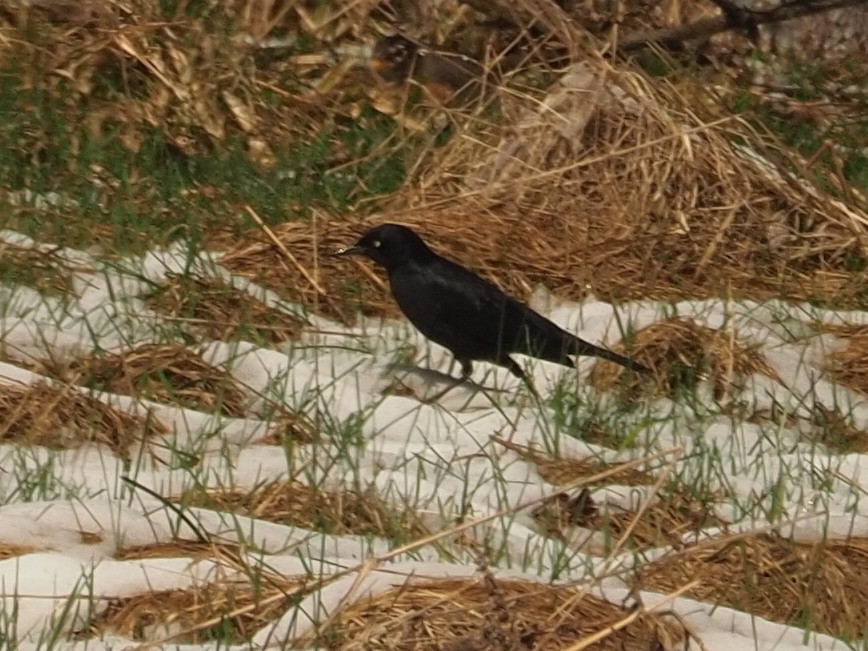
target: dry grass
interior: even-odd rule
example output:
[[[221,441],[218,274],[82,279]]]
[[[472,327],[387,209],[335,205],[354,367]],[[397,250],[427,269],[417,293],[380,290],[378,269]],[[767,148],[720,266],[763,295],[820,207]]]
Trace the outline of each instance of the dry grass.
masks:
[[[340,612],[322,641],[339,651],[411,649],[418,651],[516,651],[528,649],[563,649],[591,635],[617,627],[587,648],[596,650],[615,649],[622,651],[657,649],[669,651],[684,644],[685,632],[681,626],[654,615],[634,613],[616,605],[581,593],[580,589],[511,580],[494,580],[490,575],[478,580],[436,580],[408,582],[370,600],[357,603]]]
[[[212,560],[220,567],[212,581],[181,590],[155,591],[112,601],[108,607],[90,621],[87,631],[77,635],[81,640],[109,634],[116,634],[143,641],[170,636],[179,643],[202,643],[217,638],[239,642],[248,641],[261,627],[281,616],[304,585],[303,578],[288,577],[266,570],[252,568],[246,563],[242,548],[234,544],[177,540],[117,550],[116,560],[132,560],[162,558],[189,558],[193,561]]]
[[[839,382],[856,390],[868,395],[868,326],[855,326],[851,327],[837,328],[831,331],[846,340],[846,346],[831,355],[827,370],[834,381]]]
[[[775,405],[771,408],[745,414],[738,409],[733,417],[754,423],[771,422],[779,427],[800,431],[805,440],[823,445],[833,452],[843,454],[868,452],[868,432],[855,426],[853,422],[836,409],[826,407],[820,403],[812,404],[809,414],[802,416],[791,411],[784,410],[781,406]]]
[[[362,232],[359,226],[337,220],[330,221],[327,230],[320,232],[313,231],[308,224],[296,222],[281,224],[272,229],[283,245],[301,259],[301,267],[290,264],[266,234],[258,230],[224,243],[228,247],[221,259],[221,264],[231,272],[244,276],[272,290],[286,299],[304,303],[315,312],[351,322],[355,311],[371,314],[396,316],[400,313],[387,293],[385,282],[381,280],[368,268],[359,269],[356,262],[330,257],[335,251],[354,242]],[[316,277],[319,286],[325,287],[326,296],[319,293],[308,277]]]
[[[205,542],[181,539],[175,539],[170,541],[141,545],[124,547],[117,550],[112,558],[120,561],[159,558],[180,558],[187,557],[195,559],[208,558],[237,558],[240,551],[239,546],[225,543]]]
[[[280,404],[275,403],[270,406],[273,410],[269,417],[270,427],[268,433],[257,442],[262,445],[273,445],[277,446],[310,444],[319,442],[321,438],[319,430],[314,422],[304,414],[292,412]]]
[[[533,515],[539,527],[547,534],[562,540],[570,540],[572,527],[591,529],[604,534],[603,547],[585,544],[581,550],[587,553],[609,554],[614,543],[626,535],[623,545],[626,549],[645,549],[667,546],[682,547],[681,539],[686,533],[724,524],[713,515],[708,506],[681,493],[658,494],[658,500],[640,513],[629,510],[610,509],[602,513],[594,501],[590,488],[610,485],[647,486],[654,484],[658,480],[650,473],[625,464],[605,464],[593,459],[572,459],[556,458],[540,451],[527,448],[502,439],[496,439],[500,445],[517,453],[530,463],[534,463],[543,479],[556,486],[574,485],[582,479],[583,490],[572,496],[567,493],[559,493],[547,499],[533,510]]]
[[[670,547],[678,549],[683,546],[682,540],[685,535],[698,532],[709,527],[720,526],[724,523],[716,517],[708,506],[681,494],[677,494],[659,495],[660,499],[639,514],[630,510],[614,511],[597,515],[587,526],[605,533],[608,540],[617,541],[625,537],[623,548],[627,550],[642,550],[651,548]]]
[[[10,281],[27,285],[44,293],[65,295],[72,290],[72,274],[74,270],[70,264],[55,253],[50,251],[45,251],[30,247],[24,247],[0,241],[0,280],[8,275]]]
[[[191,490],[179,497],[178,502],[186,506],[198,506],[283,524],[340,535],[373,535],[391,539],[420,538],[429,534],[418,518],[410,511],[398,512],[386,504],[374,493],[360,493],[349,491],[330,491],[293,481],[276,481],[264,484],[250,491],[222,490]]]
[[[263,605],[264,590],[256,588],[245,581],[220,581],[189,589],[151,592],[124,599],[113,600],[101,614],[93,618],[86,633],[78,635],[79,639],[98,638],[111,634],[139,641],[146,641],[171,635],[177,635],[173,639],[179,643],[201,644],[217,638],[232,642],[247,642],[259,629],[282,615],[293,598],[288,596],[283,599],[270,599]],[[293,587],[285,578],[282,583],[288,587]],[[274,589],[269,589],[268,596],[273,596]]]
[[[101,543],[105,540],[104,536],[102,532],[89,531],[85,530],[80,530],[79,533],[80,539],[83,544],[90,545],[96,545]]]
[[[745,538],[723,537],[718,541],[662,559],[644,568],[640,579],[643,589],[666,591],[698,578],[697,584],[686,594],[695,599],[725,605],[783,623],[791,624],[849,639],[860,639],[868,626],[868,540],[855,538],[843,541],[829,540],[816,544],[797,543],[772,535],[756,535]]]
[[[122,458],[128,459],[131,446],[152,436],[166,434],[167,428],[154,417],[142,418],[119,411],[94,398],[81,393],[73,387],[53,385],[44,382],[28,386],[10,385],[0,385],[0,440],[60,449],[74,448],[87,443],[97,443],[105,445]]]
[[[546,500],[532,513],[538,525],[546,534],[565,541],[573,539],[572,527],[579,527],[596,531],[604,535],[594,541],[587,541],[581,536],[583,552],[605,557],[611,554],[617,545],[619,550],[643,550],[665,547],[681,548],[683,536],[706,528],[723,524],[710,510],[707,506],[680,494],[659,495],[659,500],[640,512],[610,508],[604,512],[599,509],[589,490],[585,489],[572,497],[563,492]]]
[[[840,454],[859,453],[868,453],[868,433],[863,429],[857,427],[837,410],[827,408],[818,404],[812,410],[809,439],[821,443],[831,450]]]
[[[525,460],[536,465],[539,474],[546,481],[555,486],[565,486],[583,478],[591,478],[582,486],[595,487],[615,484],[630,485],[646,485],[653,484],[656,478],[643,470],[621,464],[608,464],[592,458],[579,459],[556,457],[537,449],[526,447],[498,437],[495,442],[507,449],[517,453]]]
[[[771,154],[760,137],[733,117],[710,125],[702,112],[700,85],[675,87],[590,57],[565,76],[547,97],[545,109],[535,107],[530,99],[519,98],[516,118],[468,138],[455,138],[444,148],[442,158],[421,174],[421,190],[407,200],[417,203],[405,219],[421,224],[448,250],[451,240],[459,239],[458,256],[466,243],[478,249],[470,259],[484,269],[500,265],[532,282],[546,282],[560,295],[578,297],[590,291],[602,298],[674,299],[689,296],[721,295],[859,300],[861,276],[853,273],[848,257],[864,258],[866,215],[737,152],[731,138],[744,139],[756,152]],[[438,237],[447,220],[453,231],[448,237]],[[518,277],[509,285],[526,292]]]
[[[299,335],[304,324],[301,318],[269,307],[245,292],[231,287],[220,279],[192,277],[169,274],[166,283],[145,299],[148,306],[169,320],[177,323],[196,336],[223,341],[234,341],[253,338],[275,345],[296,339]]]
[[[0,561],[32,553],[38,551],[34,548],[29,546],[11,544],[3,542],[5,543],[0,543]]]
[[[689,632],[677,621],[617,605],[582,593],[578,588],[512,580],[496,580],[483,566],[481,579],[404,579],[401,585],[372,599],[357,601],[340,610],[319,631],[318,642],[334,649],[443,649],[460,650],[547,649],[561,648],[584,639],[591,649],[679,649]],[[191,589],[155,592],[113,601],[106,610],[92,619],[87,631],[77,636],[82,639],[111,633],[145,641],[170,635],[175,642],[199,643],[215,637],[236,642],[248,641],[257,630],[286,612],[304,582],[270,574],[259,577],[257,586],[240,578],[226,579]],[[217,557],[230,562],[236,552],[204,544],[170,545],[123,554],[124,559],[183,556],[195,558]],[[233,560],[226,568],[237,566]]]
[[[580,61],[552,92],[504,92],[499,121],[453,121],[453,137],[443,148],[405,152],[409,182],[380,215],[283,224],[273,230],[296,259],[290,262],[259,229],[211,240],[225,254],[225,266],[317,311],[351,321],[354,313],[397,315],[381,274],[364,263],[326,257],[372,224],[387,219],[412,225],[438,250],[477,270],[517,297],[527,297],[538,282],[565,299],[666,300],[713,296],[807,299],[863,308],[866,272],[851,269],[866,256],[866,218],[857,193],[839,184],[840,201],[738,153],[731,143],[741,142],[797,171],[810,169],[795,155],[773,146],[735,117],[712,123],[705,108],[718,102],[697,85],[672,86],[619,63],[617,68],[590,51],[601,43],[577,26],[610,25],[610,17],[595,3],[571,3],[590,14],[571,21],[554,2],[490,3],[513,15],[538,15],[542,41]],[[353,121],[365,105],[366,75],[332,58],[339,47],[369,41],[396,8],[376,1],[312,11],[308,3],[232,1],[214,4],[208,21],[157,15],[157,2],[105,0],[84,5],[62,1],[0,9],[3,31],[0,61],[33,61],[23,81],[73,110],[83,96],[91,99],[86,135],[114,134],[134,153],[153,131],[162,135],[167,156],[181,158],[220,150],[231,138],[240,138],[251,161],[265,170],[276,163],[275,151],[311,140],[325,122]],[[631,614],[567,588],[484,580],[411,583],[340,613],[325,643],[340,649],[512,649],[564,647],[618,622],[626,623],[591,648],[673,649],[683,636],[655,617]],[[678,555],[652,566],[646,585],[667,589],[701,577],[692,595],[730,603],[781,621],[812,622],[833,633],[860,638],[865,626],[864,542],[810,547],[759,537]],[[0,437],[63,448],[98,439],[122,453],[135,441],[163,427],[119,414],[67,387],[0,388]],[[159,630],[196,629],[185,641],[223,636],[239,641],[288,606],[249,609],[242,619],[232,608],[259,603],[250,586],[228,582],[189,591],[151,594],[114,604],[94,628],[146,639]],[[744,375],[771,370],[729,334],[674,321],[636,334],[630,352],[655,369],[655,380],[629,390],[669,396],[703,376],[723,395]],[[367,496],[329,495],[279,483],[252,493],[211,496],[207,504],[260,517],[383,535],[392,515]],[[133,394],[177,401],[161,391],[174,384],[196,408],[244,411],[241,399],[218,373],[186,362],[178,369],[155,349],[143,358],[103,360],[99,376]],[[205,336],[236,338],[241,315],[263,328],[259,336],[293,337],[295,325],[215,297],[220,288],[196,286],[209,304],[192,304],[181,287],[168,286],[151,304],[173,316],[209,321]],[[667,543],[667,534],[699,526],[706,516],[674,498],[670,504],[596,523],[619,536],[631,526],[637,547]],[[260,65],[258,52],[239,35],[314,41],[318,50]],[[694,1],[669,3],[666,17],[640,2],[618,24],[636,30],[666,25]],[[464,38],[467,11],[441,22],[421,8],[415,25],[438,25],[437,38],[455,44]],[[17,145],[36,165],[52,140],[40,125]],[[539,460],[539,468],[553,478],[598,471]],[[856,351],[838,370],[853,383],[863,383]],[[587,502],[567,505],[589,522],[598,517]],[[1,253],[18,268],[49,263],[8,257],[21,253]],[[43,290],[66,291],[63,271]],[[600,385],[614,380],[601,364],[593,373]],[[334,142],[334,170],[346,164]],[[69,146],[74,153],[86,140],[84,134]],[[625,473],[621,480],[639,483],[642,477]],[[221,190],[199,186],[198,197]]]
[[[229,373],[208,364],[196,353],[179,344],[145,344],[121,353],[81,358],[65,365],[61,372],[62,378],[91,388],[169,404],[175,404],[209,413],[218,412],[228,416],[245,416],[249,400],[243,390]]]
[[[653,370],[653,381],[635,374],[622,383],[623,369],[611,363],[604,364],[597,362],[588,380],[598,390],[609,390],[617,386],[625,395],[654,397],[663,396],[673,398],[684,391],[694,389],[701,380],[711,381],[716,399],[720,399],[740,386],[745,377],[758,372],[777,379],[777,374],[761,355],[739,343],[734,331],[716,330],[700,325],[689,319],[676,317],[657,322],[636,332],[630,342],[630,355]],[[623,345],[613,347],[623,353]]]
[[[298,262],[289,265],[259,230],[221,238],[229,267],[319,311],[351,320],[355,310],[394,315],[395,309],[369,271],[321,256],[355,239],[360,229],[386,218],[416,226],[437,249],[497,280],[506,290],[525,298],[536,283],[545,283],[559,296],[580,299],[591,293],[607,301],[717,296],[832,300],[841,305],[861,305],[866,273],[853,273],[851,261],[866,257],[866,214],[735,150],[734,140],[801,171],[806,166],[731,116],[711,123],[706,107],[720,104],[701,83],[673,85],[597,56],[601,42],[580,28],[599,29],[611,19],[592,3],[574,3],[573,15],[537,0],[486,5],[489,12],[538,17],[537,34],[519,33],[515,37],[535,48],[515,64],[514,87],[502,89],[499,119],[449,116],[456,135],[444,147],[412,152],[404,134],[388,145],[402,147],[410,179],[381,215],[365,220],[337,218],[283,225],[274,230]],[[99,79],[122,81],[126,92],[110,94],[90,115],[88,127],[93,133],[116,131],[131,151],[140,148],[145,129],[162,131],[168,150],[185,155],[209,151],[233,136],[241,136],[252,160],[265,167],[275,164],[274,150],[310,141],[324,121],[357,120],[372,82],[354,57],[395,19],[422,33],[430,23],[442,26],[429,40],[468,45],[467,54],[491,59],[491,34],[455,1],[413,11],[390,2],[355,3],[341,9],[324,7],[314,14],[300,3],[233,0],[209,11],[205,20],[160,16],[153,3],[135,0],[123,11],[107,0],[82,18],[79,11],[51,12],[43,4],[2,14],[12,35],[0,49],[0,60],[31,54],[49,93],[71,84],[73,93],[99,97]],[[711,4],[686,0],[667,4],[667,12],[639,2],[617,21],[627,31],[643,31],[709,12]],[[277,35],[312,41],[312,52],[265,63],[239,33],[255,40]],[[550,45],[580,61],[548,94],[521,85],[545,86],[543,57]],[[337,153],[333,170],[340,170],[352,157]]]
[[[207,413],[219,413],[232,417],[250,417],[249,409],[250,399],[245,390],[230,373],[206,363],[201,357],[184,346],[176,344],[145,344],[120,353],[98,356],[87,356],[62,362],[50,359],[24,358],[0,347],[0,358],[22,366],[33,372],[70,384],[198,410]],[[269,433],[259,441],[263,444],[282,445],[287,439],[297,444],[310,443],[318,439],[317,428],[303,415],[292,412],[280,403],[270,403],[268,416],[270,425]]]
[[[137,153],[156,135],[167,161],[224,152],[227,142],[240,142],[248,160],[263,171],[276,167],[280,152],[313,142],[327,121],[353,121],[359,117],[359,103],[373,82],[360,60],[361,41],[374,39],[392,11],[386,2],[316,7],[284,0],[235,0],[198,6],[185,2],[169,5],[142,0],[96,0],[85,4],[56,0],[42,0],[24,5],[0,8],[0,27],[7,36],[0,45],[0,66],[17,69],[19,61],[28,61],[21,71],[24,88],[38,87],[74,117],[77,101],[86,99],[89,108],[80,138],[71,143],[71,149],[80,150],[84,137],[114,137],[130,152]],[[29,160],[38,161],[51,132],[38,128],[23,136],[20,143]],[[183,199],[227,197],[218,184],[190,188]],[[232,223],[223,214],[216,218],[208,209],[201,211],[203,222],[212,227]],[[335,149],[335,166],[348,161],[339,141],[323,143]],[[274,50],[259,45],[274,37],[293,45]]]
[[[365,263],[329,259],[324,255],[355,240],[361,230],[386,219],[415,227],[434,248],[493,279],[505,290],[524,298],[541,282],[560,296],[579,300],[591,293],[604,300],[656,299],[665,300],[714,296],[824,300],[839,305],[861,306],[866,273],[853,271],[852,260],[866,257],[866,215],[760,160],[759,155],[786,160],[786,152],[773,150],[744,123],[730,116],[708,124],[695,95],[627,69],[616,69],[593,56],[576,67],[545,98],[546,112],[539,108],[540,97],[521,94],[508,98],[501,123],[476,125],[471,137],[454,137],[433,160],[420,165],[407,189],[393,197],[387,210],[364,221],[335,218],[316,229],[301,223],[280,225],[274,232],[298,260],[296,266],[285,263],[269,239],[257,230],[225,244],[227,266],[293,299],[332,313],[344,306],[375,314],[396,314],[382,283]],[[735,148],[733,141],[745,142],[753,154]],[[313,288],[311,276],[325,289],[325,296]]]

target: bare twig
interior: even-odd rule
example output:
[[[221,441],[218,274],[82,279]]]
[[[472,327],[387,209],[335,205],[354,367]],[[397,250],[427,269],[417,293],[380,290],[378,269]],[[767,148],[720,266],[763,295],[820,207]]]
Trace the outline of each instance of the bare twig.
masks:
[[[755,10],[739,6],[729,0],[714,0],[721,10],[721,15],[700,20],[685,25],[652,31],[625,39],[617,50],[621,53],[634,52],[655,43],[668,49],[677,50],[683,49],[685,41],[706,38],[725,31],[736,30],[746,31],[750,35],[755,35],[757,28],[761,25],[776,23],[842,8],[864,4],[867,0],[792,0],[784,2],[772,9],[764,10]]]

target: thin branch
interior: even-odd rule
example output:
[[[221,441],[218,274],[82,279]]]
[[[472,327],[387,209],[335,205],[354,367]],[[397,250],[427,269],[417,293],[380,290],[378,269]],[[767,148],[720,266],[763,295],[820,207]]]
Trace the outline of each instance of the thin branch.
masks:
[[[755,35],[759,26],[793,19],[837,9],[865,4],[868,0],[791,0],[783,2],[775,8],[764,10],[755,10],[739,6],[730,0],[713,0],[722,11],[719,16],[699,20],[685,25],[652,31],[625,39],[619,46],[619,53],[627,53],[637,51],[654,43],[671,50],[682,50],[686,41],[710,37],[715,34],[732,30],[744,30],[750,35]]]

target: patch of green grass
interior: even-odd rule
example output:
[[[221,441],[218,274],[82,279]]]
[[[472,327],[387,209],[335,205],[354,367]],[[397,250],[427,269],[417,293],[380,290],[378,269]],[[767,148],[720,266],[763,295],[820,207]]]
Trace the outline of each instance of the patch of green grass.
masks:
[[[553,418],[553,423],[557,431],[568,436],[590,443],[619,450],[638,447],[642,442],[638,437],[642,429],[633,426],[632,421],[628,422],[622,418],[623,412],[619,409],[613,412],[605,413],[597,402],[587,403],[587,396],[581,396],[564,388],[560,387],[552,393],[547,402]]]
[[[323,125],[316,135],[307,139],[300,136],[274,152],[276,164],[266,169],[249,160],[242,135],[229,135],[224,143],[207,142],[197,155],[185,155],[168,140],[162,129],[136,124],[142,146],[134,153],[120,141],[120,126],[89,127],[89,116],[101,107],[99,100],[78,96],[73,106],[58,100],[65,89],[25,88],[22,75],[8,73],[0,77],[0,114],[5,124],[0,136],[0,187],[12,192],[28,189],[36,198],[53,191],[63,198],[63,206],[49,208],[11,199],[6,192],[0,193],[0,203],[5,213],[4,226],[41,240],[83,248],[97,243],[110,251],[135,252],[185,236],[195,241],[213,230],[237,232],[252,225],[242,207],[249,205],[269,224],[307,217],[312,207],[321,206],[325,211],[342,212],[364,199],[394,191],[404,180],[404,162],[398,147],[380,146],[393,130],[393,121],[370,110],[355,120],[336,118]]]
[[[814,179],[824,191],[839,197],[842,193],[830,177],[839,175],[855,187],[868,190],[868,121],[862,117],[868,109],[863,98],[829,95],[835,91],[830,86],[831,80],[827,70],[819,65],[793,63],[780,74],[792,85],[780,100],[759,96],[745,88],[735,95],[730,104],[730,109],[737,114],[741,114],[755,125],[772,133],[785,145],[798,151],[806,160],[813,160],[812,170]],[[839,68],[836,81],[839,87],[864,87],[866,71],[854,62]],[[780,103],[789,104],[790,110],[775,108]]]

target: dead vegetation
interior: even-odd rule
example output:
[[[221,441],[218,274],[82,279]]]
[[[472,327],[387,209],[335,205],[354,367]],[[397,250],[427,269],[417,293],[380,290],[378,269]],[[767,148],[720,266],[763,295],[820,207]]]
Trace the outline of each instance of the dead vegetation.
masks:
[[[610,33],[597,33],[608,21],[605,7],[576,2],[568,10],[536,1],[473,3],[478,15],[453,1],[415,10],[390,2],[358,3],[338,11],[299,3],[232,1],[208,9],[199,20],[186,17],[181,4],[173,16],[162,15],[154,4],[135,0],[123,5],[105,0],[84,13],[55,0],[3,12],[8,29],[31,37],[11,40],[17,48],[0,49],[0,58],[19,55],[17,44],[28,49],[49,95],[70,91],[95,101],[86,126],[92,134],[117,130],[129,150],[138,151],[148,130],[160,132],[168,157],[187,157],[240,138],[250,159],[265,169],[276,165],[276,152],[313,140],[321,123],[358,122],[364,106],[377,106],[377,86],[363,66],[367,46],[396,20],[417,32],[435,22],[443,28],[426,38],[484,60],[508,58],[510,72],[497,115],[449,115],[445,123],[458,135],[439,148],[430,147],[444,123],[410,105],[394,117],[416,119],[428,136],[422,148],[406,133],[385,134],[389,148],[401,151],[408,174],[404,188],[376,216],[366,220],[333,216],[281,225],[273,230],[296,260],[290,264],[259,228],[208,240],[227,253],[226,266],[318,311],[351,320],[355,312],[395,314],[382,285],[368,269],[323,256],[352,240],[369,223],[389,219],[416,226],[435,247],[491,277],[508,290],[524,298],[540,282],[562,297],[580,299],[592,294],[603,300],[676,299],[724,295],[755,298],[784,297],[860,306],[866,273],[854,271],[866,253],[866,215],[844,183],[838,190],[846,203],[781,170],[803,171],[811,166],[725,111],[704,84],[680,78],[671,83],[598,56]],[[718,11],[711,3],[683,0],[667,7],[636,5],[617,20],[623,28],[636,34]],[[337,173],[356,162],[344,143],[324,143],[335,152],[324,174]],[[550,57],[582,59],[551,88]],[[293,44],[308,37],[314,51],[302,53],[263,45],[271,39]],[[228,203],[224,188],[198,187],[192,193]],[[35,155],[48,139],[36,133],[21,147]],[[513,29],[525,17],[540,15],[534,30]],[[494,16],[513,26],[498,33],[485,22]]]
[[[669,547],[680,549],[684,546],[683,539],[687,534],[699,532],[706,528],[724,525],[712,512],[710,507],[682,494],[658,494],[658,499],[641,511],[609,507],[602,509],[596,504],[590,491],[584,488],[579,494],[572,497],[565,493],[560,493],[546,500],[533,511],[533,516],[543,532],[562,541],[580,540],[582,552],[607,557],[616,551],[644,551],[649,549]],[[574,528],[599,532],[594,540],[588,540]]]
[[[561,458],[496,438],[497,443],[535,464],[540,475],[554,486],[582,486],[582,490],[555,494],[533,509],[532,514],[541,531],[560,540],[567,541],[574,539],[575,527],[600,532],[596,541],[583,541],[582,552],[605,556],[611,554],[616,542],[622,550],[640,550],[668,546],[681,549],[683,535],[723,524],[713,513],[710,506],[679,492],[657,491],[657,499],[641,512],[611,507],[601,509],[593,497],[592,488],[612,485],[633,486],[649,486],[658,481],[654,474],[633,464],[605,464],[592,458],[584,459]]]
[[[147,592],[132,597],[113,600],[88,622],[87,628],[76,633],[76,639],[100,638],[106,635],[121,635],[133,640],[144,641],[167,637],[180,643],[203,643],[216,637],[236,642],[247,642],[262,627],[280,617],[305,586],[305,578],[284,576],[268,569],[252,568],[246,560],[244,549],[239,545],[213,541],[176,540],[119,549],[113,558],[122,561],[129,561],[162,558],[190,558],[192,563],[209,560],[216,564],[214,579],[186,589]]]
[[[37,551],[35,548],[28,546],[11,544],[3,542],[5,543],[0,543],[0,561],[25,555]]]
[[[227,490],[191,490],[179,497],[178,502],[185,506],[198,506],[249,517],[339,535],[371,535],[401,540],[421,538],[429,534],[418,517],[410,511],[400,512],[384,503],[374,492],[332,491],[294,481],[276,481],[267,483],[249,491]]]
[[[581,459],[557,457],[542,451],[517,444],[502,438],[496,438],[495,442],[506,449],[513,451],[529,462],[535,464],[541,477],[554,486],[563,486],[587,479],[582,485],[590,487],[618,484],[625,485],[644,485],[653,484],[656,478],[648,472],[638,468],[623,464],[607,464],[592,458]]]
[[[0,440],[59,449],[75,448],[90,442],[105,445],[123,459],[129,459],[131,447],[151,437],[166,434],[167,428],[155,417],[141,417],[120,411],[72,387],[43,382],[27,386],[2,384],[0,390]]]
[[[592,643],[592,649],[678,649],[691,634],[678,619],[627,608],[584,593],[580,588],[525,581],[497,579],[483,566],[481,578],[453,579],[396,578],[396,587],[369,599],[359,600],[336,612],[315,635],[295,642],[302,646],[318,642],[336,649],[390,649],[401,648],[462,650],[539,649],[564,648],[581,640]],[[76,639],[88,639],[108,634],[122,635],[136,641],[167,637],[178,643],[200,643],[216,637],[238,643],[247,642],[263,627],[280,617],[306,587],[303,580],[266,573],[258,578],[258,587],[234,570],[242,569],[228,558],[223,558],[222,571],[228,575],[222,580],[183,590],[160,591],[113,601],[89,622],[87,629],[76,633]],[[209,549],[201,545],[196,557],[207,558]],[[184,545],[185,555],[197,551]]]
[[[275,228],[276,236],[295,253],[299,266],[281,266],[280,254],[262,232],[251,232],[227,248],[226,266],[306,305],[342,316],[333,306],[351,306],[367,313],[395,314],[382,284],[365,264],[330,259],[327,254],[353,241],[366,226],[389,219],[415,227],[437,250],[483,273],[516,296],[525,297],[540,282],[560,296],[579,300],[591,293],[603,300],[655,299],[664,301],[715,296],[828,301],[841,306],[860,305],[864,275],[853,272],[851,261],[865,256],[867,216],[790,177],[761,156],[773,154],[747,126],[732,116],[707,125],[690,107],[692,99],[666,84],[652,85],[636,73],[612,69],[604,62],[587,62],[576,67],[547,98],[548,114],[535,111],[536,97],[510,122],[484,127],[471,138],[453,138],[418,175],[417,190],[395,196],[388,210],[366,221],[332,219],[327,230],[312,231],[305,223],[288,223]],[[747,140],[749,145],[733,145],[734,139]],[[320,292],[308,278],[317,276]]]
[[[196,336],[222,341],[252,339],[274,345],[297,339],[304,324],[303,319],[270,307],[245,292],[231,287],[219,279],[169,274],[166,282],[145,299],[149,307]]]
[[[704,543],[668,558],[661,559],[643,568],[640,579],[643,589],[666,591],[698,579],[687,595],[699,600],[728,606],[779,622],[791,624],[848,639],[856,639],[863,635],[868,619],[868,543],[865,539],[827,540],[813,544],[798,543],[776,536],[763,534],[744,537],[723,536],[711,543]]]
[[[813,409],[805,437],[809,440],[819,442],[831,450],[843,454],[868,452],[868,432],[855,426],[852,421],[846,418],[837,409],[830,409],[817,404]]]
[[[88,629],[77,634],[78,639],[102,638],[107,635],[120,635],[132,640],[143,641],[170,636],[179,643],[202,644],[217,637],[232,642],[246,642],[261,628],[282,615],[292,597],[283,595],[272,586],[267,589],[258,588],[246,580],[223,580],[184,590],[155,591],[123,599],[112,600],[102,612],[90,621]],[[281,579],[280,590],[289,590],[302,584]]]
[[[580,299],[591,293],[603,300],[659,299],[664,300],[721,295],[756,298],[785,297],[860,306],[865,278],[853,261],[865,258],[865,217],[855,194],[840,186],[845,203],[777,169],[776,165],[801,173],[811,162],[792,155],[725,111],[700,83],[656,81],[627,66],[615,66],[591,52],[550,90],[542,85],[546,47],[593,48],[594,40],[581,30],[607,22],[602,9],[578,5],[571,10],[589,15],[546,14],[541,35],[519,34],[520,40],[545,43],[515,63],[515,88],[503,89],[500,119],[449,116],[459,134],[439,150],[413,148],[405,135],[388,146],[406,149],[407,184],[377,216],[365,221],[331,216],[314,226],[303,220],[274,229],[298,263],[289,265],[259,228],[213,240],[228,254],[226,266],[314,309],[352,320],[353,312],[395,313],[379,282],[356,266],[324,257],[375,220],[390,219],[416,226],[437,248],[497,280],[506,289],[525,298],[536,283],[544,283],[559,296]],[[55,11],[46,3],[5,13],[8,28],[38,34],[45,43],[20,42],[32,52],[53,93],[71,84],[73,92],[101,99],[101,80],[121,81],[126,93],[109,95],[90,114],[88,128],[95,133],[117,129],[130,151],[140,148],[146,129],[161,132],[168,156],[191,156],[235,137],[243,139],[249,157],[265,168],[275,165],[275,151],[309,141],[323,121],[356,120],[374,87],[363,65],[364,48],[404,10],[386,3],[361,3],[336,13],[295,3],[237,1],[224,3],[201,20],[156,14],[153,3],[133,1],[123,9],[108,0],[82,18],[77,11]],[[479,56],[490,44],[467,12],[448,2],[440,8],[445,32],[431,36],[447,45],[474,43],[466,53]],[[670,13],[635,9],[618,22],[638,32],[715,9],[684,0]],[[302,35],[339,47],[270,58],[255,45],[271,37],[293,42]],[[540,8],[528,3],[494,3],[487,11],[517,16]],[[331,141],[335,173],[353,161],[345,145]],[[426,116],[409,109],[399,115],[419,117],[425,130],[433,129]],[[430,8],[409,17],[412,24],[424,25]],[[221,189],[200,187],[190,192],[223,196]],[[26,145],[38,153],[46,138]]]
[[[819,402],[809,406],[807,413],[799,413],[785,409],[779,404],[774,404],[770,409],[752,410],[748,413],[738,409],[734,410],[734,417],[753,423],[769,422],[780,428],[787,428],[799,433],[807,441],[824,445],[832,452],[842,454],[868,452],[868,432],[856,426],[852,417],[847,417],[840,408],[828,407]]]
[[[26,364],[32,371],[70,383],[90,388],[168,404],[173,404],[205,412],[240,417],[246,415],[249,398],[230,374],[207,363],[195,352],[180,344],[145,344],[117,353],[87,356],[60,362],[50,359],[32,360]]]
[[[323,639],[333,639],[329,647],[346,651],[362,648],[376,650],[413,648],[418,650],[481,651],[536,649],[566,649],[580,641],[593,642],[588,648],[598,650],[643,650],[654,648],[668,651],[683,647],[687,633],[680,623],[661,616],[631,610],[583,593],[581,589],[512,580],[497,580],[488,574],[479,579],[414,581],[398,586],[372,599],[358,602],[339,613]]]
[[[39,291],[49,294],[64,295],[71,291],[73,267],[68,262],[53,252],[41,250],[37,248],[20,246],[6,242],[0,241],[0,282],[10,282],[27,285]]]
[[[217,413],[231,417],[251,417],[251,395],[228,372],[206,363],[199,354],[180,344],[144,344],[134,348],[116,353],[84,356],[61,361],[48,358],[38,359],[11,354],[9,350],[0,350],[0,356],[39,374],[72,386],[78,386],[196,410],[206,413]],[[254,415],[269,418],[270,430],[260,443],[281,446],[287,439],[296,444],[309,443],[317,439],[316,427],[305,417],[286,409],[283,405],[273,402],[267,406],[268,413]]]
[[[746,377],[757,372],[779,380],[776,372],[761,355],[740,343],[733,330],[715,330],[698,324],[691,319],[677,317],[659,321],[636,332],[630,339],[629,355],[652,369],[654,382],[635,374],[625,383],[621,382],[623,369],[611,363],[596,363],[588,381],[600,391],[616,388],[625,395],[651,397],[665,396],[671,398],[686,390],[694,390],[701,381],[710,381],[716,399],[720,399],[741,387]],[[623,344],[612,348],[623,352]]]
[[[238,556],[239,546],[209,541],[197,541],[177,538],[170,541],[130,546],[123,546],[114,553],[113,558],[117,560],[130,560],[160,558],[179,558],[183,557],[200,558],[234,558]]]
[[[832,331],[845,340],[846,344],[843,348],[831,354],[827,369],[830,375],[834,380],[868,395],[868,327],[864,326],[839,328]]]

